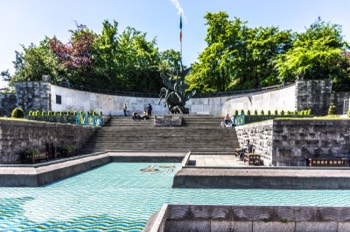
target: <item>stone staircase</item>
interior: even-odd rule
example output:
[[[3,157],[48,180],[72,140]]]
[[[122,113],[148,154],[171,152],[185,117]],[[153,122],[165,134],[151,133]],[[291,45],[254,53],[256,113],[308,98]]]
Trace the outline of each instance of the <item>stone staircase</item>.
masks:
[[[97,130],[84,146],[79,153],[84,154],[108,150],[125,151],[143,151],[148,152],[153,151],[182,152],[186,152],[190,151],[194,154],[199,155],[212,154],[232,154],[239,145],[236,133],[234,128],[220,128],[221,117],[184,115],[183,127],[154,127],[154,116],[149,120],[137,120],[133,121],[130,117],[116,116],[111,118],[109,122],[103,127]]]

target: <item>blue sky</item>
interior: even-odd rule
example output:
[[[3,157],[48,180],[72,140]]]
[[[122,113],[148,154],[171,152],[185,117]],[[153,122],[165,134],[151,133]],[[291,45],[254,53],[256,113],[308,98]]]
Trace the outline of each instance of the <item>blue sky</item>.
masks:
[[[102,28],[102,22],[105,18],[111,21],[116,20],[119,24],[119,31],[123,31],[126,26],[131,26],[142,32],[146,32],[149,39],[156,37],[158,46],[161,51],[168,49],[180,50],[179,35],[179,11],[183,11],[184,16],[183,23],[183,63],[188,66],[197,59],[199,53],[205,48],[206,44],[204,40],[206,33],[205,21],[203,17],[206,12],[226,11],[232,19],[238,17],[248,22],[250,27],[263,26],[277,26],[282,30],[291,30],[301,32],[320,16],[325,21],[342,25],[345,40],[350,42],[350,0],[344,0],[232,0],[120,0],[0,0],[0,7],[1,11],[0,18],[0,71],[8,69],[13,74],[14,70],[12,62],[15,58],[15,50],[21,51],[21,44],[27,46],[31,43],[37,44],[46,36],[51,37],[55,35],[65,44],[70,36],[68,30],[75,29],[75,21],[86,26],[99,34]],[[4,82],[0,81],[0,87],[5,86]]]

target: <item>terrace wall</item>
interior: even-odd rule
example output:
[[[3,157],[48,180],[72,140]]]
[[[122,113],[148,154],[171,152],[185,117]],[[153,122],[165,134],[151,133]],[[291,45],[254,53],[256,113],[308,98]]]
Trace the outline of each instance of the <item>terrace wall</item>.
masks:
[[[245,141],[249,139],[250,143],[255,146],[255,152],[261,155],[264,160],[264,165],[271,166],[306,166],[306,158],[319,157],[327,157],[350,158],[350,120],[269,120],[264,122],[254,123],[236,127],[237,136],[241,145],[243,145]]]
[[[79,149],[95,131],[97,127],[54,123],[32,122],[24,121],[0,120],[0,163],[3,164],[20,163],[21,161],[20,153],[29,148],[37,148],[44,151],[46,142],[53,143],[56,145],[76,145]]]

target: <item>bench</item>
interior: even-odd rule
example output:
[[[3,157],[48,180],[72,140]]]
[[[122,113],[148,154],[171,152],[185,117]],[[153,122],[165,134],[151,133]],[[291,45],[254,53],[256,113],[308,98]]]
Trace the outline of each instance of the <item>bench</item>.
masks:
[[[40,152],[36,154],[25,153],[23,159],[26,160],[31,161],[33,165],[36,161],[44,160],[48,161],[48,153],[46,152]]]
[[[245,155],[244,153],[243,159],[244,163],[247,162],[248,162],[249,165],[261,165],[261,160],[260,155],[259,155],[252,153],[246,153]]]
[[[349,159],[347,158],[308,158],[306,159],[307,163],[307,166],[320,166],[337,167],[345,167],[349,166]]]

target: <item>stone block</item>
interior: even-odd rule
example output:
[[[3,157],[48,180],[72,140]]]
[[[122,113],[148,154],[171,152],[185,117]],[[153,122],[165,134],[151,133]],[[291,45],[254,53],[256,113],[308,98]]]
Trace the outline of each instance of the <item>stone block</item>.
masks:
[[[253,224],[253,232],[282,232],[280,231],[287,232],[294,232],[295,228],[295,222],[270,222],[258,221],[254,221]]]
[[[183,221],[171,220],[167,220],[165,223],[164,231],[171,232],[180,232],[178,231],[185,232],[199,232],[197,231],[204,232],[210,232],[211,230],[211,228],[210,221],[200,220],[189,220]]]
[[[338,222],[338,232],[349,232],[350,230],[350,222]]]
[[[155,126],[158,127],[178,127],[182,126],[182,122],[183,118],[181,116],[165,115],[163,116],[155,116],[154,123]]]
[[[253,231],[252,222],[250,221],[245,222],[237,221],[211,221],[211,232],[226,232],[230,231],[239,232],[251,232]]]
[[[337,222],[296,222],[295,227],[295,232],[306,232],[304,231],[313,232],[320,232],[324,231],[331,232],[336,232],[337,230]]]

